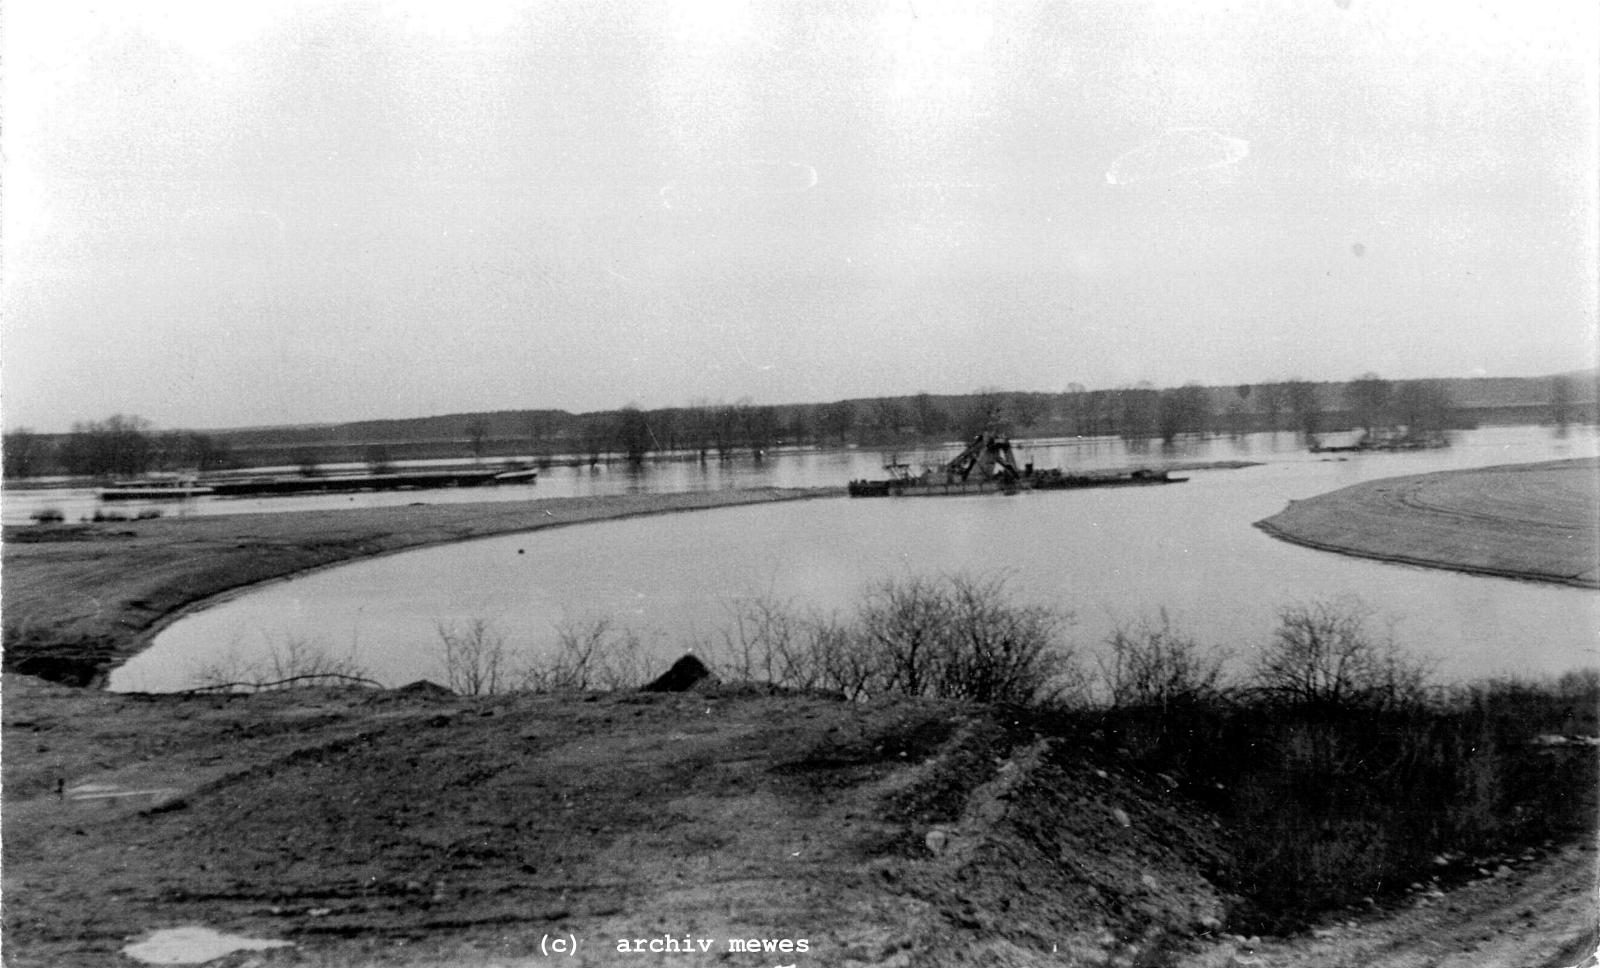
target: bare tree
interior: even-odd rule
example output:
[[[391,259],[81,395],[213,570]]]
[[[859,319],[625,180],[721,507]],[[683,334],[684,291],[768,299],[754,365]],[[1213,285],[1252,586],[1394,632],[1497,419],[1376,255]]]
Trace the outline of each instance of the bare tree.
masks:
[[[1280,383],[1258,384],[1255,393],[1256,404],[1263,416],[1266,430],[1275,432],[1281,429],[1282,415],[1287,406],[1285,385]]]
[[[649,418],[635,404],[628,404],[618,415],[616,421],[616,434],[619,448],[629,462],[636,465],[642,463],[648,454],[654,447],[654,437]]]
[[[1316,387],[1311,383],[1301,380],[1289,380],[1284,386],[1285,402],[1295,421],[1295,429],[1308,439],[1313,438],[1321,432],[1322,414]]]
[[[968,441],[981,434],[1010,435],[1011,423],[1006,395],[994,388],[984,388],[971,398],[961,422],[962,439]]]
[[[1350,382],[1344,389],[1344,402],[1355,425],[1362,428],[1369,438],[1375,438],[1390,425],[1389,411],[1393,385],[1375,374],[1368,373]]]
[[[50,457],[50,449],[43,438],[25,427],[4,434],[3,453],[4,477],[9,479],[31,477],[43,473],[46,464]]]
[[[1146,618],[1133,625],[1119,625],[1106,640],[1107,651],[1099,661],[1102,677],[1112,706],[1155,708],[1165,711],[1177,706],[1199,704],[1216,698],[1223,693],[1222,678],[1227,653],[1204,647],[1193,637],[1173,627],[1168,613],[1163,608],[1154,620]]]
[[[947,426],[948,416],[931,395],[925,392],[920,392],[912,398],[912,417],[917,434],[924,439],[934,438],[943,433]]]
[[[1255,678],[1264,692],[1288,704],[1315,708],[1362,707],[1388,708],[1420,701],[1427,676],[1427,665],[1404,657],[1391,639],[1372,630],[1373,611],[1356,599],[1292,605],[1280,610],[1278,628],[1256,663]]]
[[[822,429],[825,436],[830,439],[836,440],[839,446],[843,446],[855,424],[856,418],[855,405],[849,401],[838,401],[825,406],[822,411]]]
[[[135,416],[117,414],[103,421],[74,424],[73,430],[61,444],[59,458],[70,475],[130,477],[142,474],[150,468],[155,448],[150,434],[151,426],[148,420]]]
[[[481,418],[474,418],[467,423],[465,430],[475,460],[481,460],[489,428],[487,422]]]
[[[1390,412],[1394,424],[1403,430],[1406,438],[1413,441],[1441,441],[1445,432],[1455,427],[1459,421],[1454,402],[1448,389],[1439,381],[1413,380],[1398,383],[1392,391]]]

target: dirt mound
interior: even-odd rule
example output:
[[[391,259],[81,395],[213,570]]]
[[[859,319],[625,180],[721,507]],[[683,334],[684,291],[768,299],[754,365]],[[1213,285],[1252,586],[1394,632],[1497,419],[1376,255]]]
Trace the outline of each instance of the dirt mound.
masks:
[[[679,659],[663,674],[640,688],[641,692],[684,692],[705,686],[715,685],[718,681],[713,672],[699,659],[693,655],[685,655]]]

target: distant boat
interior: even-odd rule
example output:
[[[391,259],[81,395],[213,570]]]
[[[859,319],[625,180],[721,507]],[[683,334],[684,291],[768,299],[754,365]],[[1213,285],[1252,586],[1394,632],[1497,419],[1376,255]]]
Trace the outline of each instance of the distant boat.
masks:
[[[498,484],[535,483],[539,472],[535,469],[514,469],[498,473],[494,476],[493,481]]]
[[[214,489],[191,481],[175,480],[157,480],[145,482],[129,482],[100,489],[98,497],[103,501],[162,501],[181,500],[212,494]]]

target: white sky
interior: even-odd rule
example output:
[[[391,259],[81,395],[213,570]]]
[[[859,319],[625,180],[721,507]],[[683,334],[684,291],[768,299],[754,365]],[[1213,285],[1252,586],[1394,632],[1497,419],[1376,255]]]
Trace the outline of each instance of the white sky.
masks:
[[[52,430],[126,411],[168,427],[217,427],[536,407],[582,410],[746,397],[768,403],[927,391],[1263,381],[1289,377],[1538,375],[1596,364],[1597,15],[1592,3],[1287,0],[1260,3],[669,1],[114,4],[8,0],[4,6],[4,265],[0,370],[5,426]]]

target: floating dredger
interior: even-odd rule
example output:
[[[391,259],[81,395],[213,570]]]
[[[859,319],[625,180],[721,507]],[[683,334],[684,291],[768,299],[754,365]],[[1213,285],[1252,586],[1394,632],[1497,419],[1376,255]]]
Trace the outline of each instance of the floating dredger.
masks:
[[[880,480],[854,480],[849,483],[848,492],[853,497],[899,496],[935,496],[980,493],[1015,493],[1019,491],[1168,484],[1185,482],[1188,478],[1172,477],[1167,470],[1144,468],[1126,471],[1103,471],[1068,473],[1058,468],[1037,471],[1030,462],[1018,467],[1009,439],[986,433],[977,435],[961,453],[941,467],[925,466],[921,473],[913,474],[909,464],[893,462],[884,466],[890,477]]]

